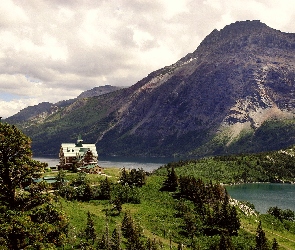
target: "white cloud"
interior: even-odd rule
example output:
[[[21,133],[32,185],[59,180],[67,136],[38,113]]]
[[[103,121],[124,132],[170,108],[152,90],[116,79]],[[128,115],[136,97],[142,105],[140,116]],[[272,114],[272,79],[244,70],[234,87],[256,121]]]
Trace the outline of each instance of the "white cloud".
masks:
[[[28,99],[30,100],[24,99],[17,99],[19,100],[4,101],[0,100],[1,117],[2,116],[4,118],[11,116],[11,113],[16,113],[21,110],[28,106],[31,106],[37,104],[37,100]]]
[[[6,28],[8,28],[12,26],[13,25],[17,25],[20,23],[26,22],[28,19],[26,14],[24,10],[12,1],[10,0],[2,0],[0,3],[0,26]]]
[[[0,5],[0,107],[2,111],[1,116],[11,116],[26,105],[36,104],[43,101],[55,102],[61,100],[75,97],[82,91],[96,86],[108,84],[125,86],[134,84],[152,71],[173,63],[188,53],[193,52],[204,37],[215,28],[221,29],[226,25],[238,20],[259,19],[271,27],[289,32],[295,32],[293,23],[295,12],[293,0],[225,0],[132,0],[128,1],[120,0],[99,1],[85,0],[81,1],[59,0],[43,0],[33,1],[11,0],[1,0]],[[8,100],[5,95],[14,97]]]

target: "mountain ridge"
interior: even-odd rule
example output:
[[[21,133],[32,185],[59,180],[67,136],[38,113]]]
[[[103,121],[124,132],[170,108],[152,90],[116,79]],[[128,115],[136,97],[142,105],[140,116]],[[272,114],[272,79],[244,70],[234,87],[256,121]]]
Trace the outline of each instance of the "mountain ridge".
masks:
[[[284,125],[286,119],[293,121],[295,109],[295,100],[293,94],[295,90],[295,34],[278,31],[269,27],[258,20],[252,21],[240,21],[226,26],[219,31],[215,29],[205,38],[194,52],[188,54],[173,64],[153,72],[135,84],[128,88],[109,93],[104,96],[78,100],[46,118],[41,124],[26,127],[25,131],[36,141],[35,148],[41,148],[44,141],[43,137],[47,138],[46,143],[50,142],[46,150],[56,148],[61,140],[73,140],[77,134],[82,134],[85,140],[97,143],[99,152],[103,154],[152,155],[203,155],[224,154],[235,151],[234,145],[238,145],[242,149],[263,151],[265,148],[256,137],[260,128],[270,129],[271,125],[261,126],[271,119],[276,125],[278,121],[292,132],[289,127]],[[271,144],[275,150],[274,140]],[[288,142],[295,143],[295,139]]]
[[[75,98],[67,100],[62,100],[56,103],[42,102],[36,105],[29,106],[21,110],[16,114],[7,118],[6,120],[12,123],[20,123],[26,121],[34,121],[39,123],[45,120],[49,116],[57,112],[61,109],[65,107],[69,106],[78,100],[85,98],[89,98],[106,94],[126,87],[120,87],[108,85],[103,86],[95,87],[89,90],[84,91]]]

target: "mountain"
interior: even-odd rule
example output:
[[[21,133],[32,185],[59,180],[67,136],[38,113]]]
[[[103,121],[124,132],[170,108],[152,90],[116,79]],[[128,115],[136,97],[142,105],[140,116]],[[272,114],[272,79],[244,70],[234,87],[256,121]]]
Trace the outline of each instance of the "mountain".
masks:
[[[258,20],[236,22],[221,29],[212,31],[202,42],[195,51],[185,56],[175,63],[151,73],[146,77],[130,87],[100,96],[78,100],[50,115],[39,124],[17,123],[33,140],[33,150],[37,153],[57,153],[61,142],[74,141],[80,133],[84,140],[90,143],[96,143],[100,154],[131,155],[150,155],[165,156],[189,154],[195,156],[272,150],[295,144],[294,114],[295,108],[295,34],[285,33],[271,28]]]
[[[32,126],[32,124],[41,123],[46,120],[47,117],[72,104],[79,99],[92,97],[101,95],[115,91],[124,88],[122,87],[113,86],[109,85],[94,87],[93,89],[87,90],[81,93],[78,97],[73,99],[60,101],[56,103],[43,102],[36,105],[25,108],[20,111],[16,114],[6,119],[7,122],[15,124],[21,123],[23,127],[25,122],[28,126]]]
[[[106,86],[102,86],[96,87],[90,90],[87,90],[83,92],[77,97],[78,99],[83,98],[87,98],[101,95],[106,94],[110,92],[112,92],[124,88],[122,87],[113,86],[109,85],[104,85]]]

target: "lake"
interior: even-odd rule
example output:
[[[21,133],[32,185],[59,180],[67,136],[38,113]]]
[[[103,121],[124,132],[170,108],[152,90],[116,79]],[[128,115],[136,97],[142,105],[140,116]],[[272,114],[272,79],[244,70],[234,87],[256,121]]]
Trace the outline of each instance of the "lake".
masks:
[[[225,186],[228,192],[232,198],[242,201],[248,201],[253,204],[258,212],[262,213],[266,213],[269,208],[272,207],[277,206],[282,209],[290,209],[295,211],[295,185],[289,184],[264,183],[254,183],[252,184],[244,184],[229,186]]]
[[[124,167],[127,169],[131,169],[135,168],[136,169],[141,168],[148,172],[150,172],[160,167],[161,166],[174,161],[178,161],[179,159],[170,158],[146,157],[130,157],[108,156],[106,157],[100,156],[98,160],[98,165],[105,168],[114,167],[122,168]],[[34,159],[39,161],[48,163],[49,166],[56,166],[59,162],[58,156],[57,158],[39,157],[34,157]]]
[[[243,201],[247,201],[251,202],[260,213],[265,213],[271,207],[278,206],[279,208],[286,209],[288,208],[295,211],[295,185],[287,184],[256,183],[252,184],[243,184],[230,186],[226,186],[227,189],[232,198]],[[161,166],[173,161],[177,161],[180,159],[170,158],[134,157],[125,157],[110,156],[106,157],[99,157],[98,165],[105,168],[116,167],[120,168],[124,167],[127,169],[136,169],[141,168],[149,172],[153,171]],[[35,157],[33,158],[39,161],[48,163],[49,166],[56,166],[60,160],[56,158]]]

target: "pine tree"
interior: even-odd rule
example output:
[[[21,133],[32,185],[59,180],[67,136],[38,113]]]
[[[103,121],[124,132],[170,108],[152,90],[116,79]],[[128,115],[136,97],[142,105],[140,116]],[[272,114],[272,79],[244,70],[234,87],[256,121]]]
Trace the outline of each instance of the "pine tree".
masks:
[[[110,200],[111,198],[111,184],[107,177],[105,179],[100,182],[100,199],[106,200]]]
[[[165,191],[174,192],[177,190],[178,184],[178,178],[175,171],[174,167],[172,165],[171,171],[168,169],[167,168],[168,174],[167,172],[167,177],[162,186],[161,191]]]
[[[152,240],[149,238],[148,237],[145,247],[146,250],[157,250],[159,249],[159,245],[156,241],[156,239]]]
[[[84,190],[82,200],[85,201],[90,201],[93,196],[93,191],[91,186],[89,186],[91,185],[87,183],[84,187]]]
[[[123,185],[129,185],[129,175],[125,168],[125,166],[121,171],[120,179],[119,182]]]
[[[117,211],[118,215],[119,215],[122,210],[122,203],[119,197],[116,198],[116,199],[112,201],[113,207],[112,211],[113,210]]]
[[[279,250],[279,245],[275,237],[273,240],[272,246],[272,250]]]
[[[269,250],[267,242],[267,237],[266,239],[265,233],[262,228],[261,221],[260,221],[256,231],[256,245],[255,250]]]
[[[126,212],[122,221],[122,225],[121,228],[122,234],[125,238],[129,238],[134,232],[134,223],[132,218],[129,212],[127,212],[127,214]]]
[[[111,242],[111,249],[114,250],[121,250],[121,239],[119,231],[117,228],[115,228],[112,233]]]
[[[229,234],[230,235],[236,235],[240,227],[240,222],[236,208],[229,203],[229,200],[227,194],[223,200],[222,204],[221,205],[218,201],[215,205],[214,208],[213,220],[216,224],[219,227],[226,230]]]
[[[219,247],[218,249],[221,250],[234,250],[234,247],[233,247],[231,239],[229,235],[222,234],[220,238]]]
[[[108,243],[109,243],[107,232],[103,233],[103,234],[99,242],[98,243],[97,249],[100,250],[110,250],[110,247]]]
[[[144,250],[144,245],[141,238],[141,231],[139,227],[135,223],[130,214],[131,213],[126,213],[123,219],[121,229],[123,236],[126,238],[127,242],[126,241],[127,250]]]
[[[233,206],[229,206],[228,223],[227,227],[226,227],[230,235],[237,235],[239,229],[241,225],[236,208]]]
[[[111,250],[112,248],[111,241],[109,233],[109,230],[108,221],[105,228],[105,230],[99,243],[98,244],[98,249],[103,250]]]
[[[87,242],[90,239],[92,239],[93,243],[96,238],[96,234],[94,226],[94,222],[92,217],[89,211],[88,210],[87,217],[87,222],[85,230],[85,235]]]
[[[146,172],[141,168],[142,169],[138,169],[136,172],[136,180],[135,178],[136,182],[135,184],[137,187],[141,187],[146,184]]]

